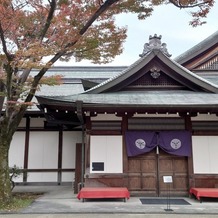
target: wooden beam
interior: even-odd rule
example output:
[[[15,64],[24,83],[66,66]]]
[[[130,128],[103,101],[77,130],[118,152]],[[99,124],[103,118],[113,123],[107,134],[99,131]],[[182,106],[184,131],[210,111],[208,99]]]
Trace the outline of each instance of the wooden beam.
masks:
[[[26,124],[25,139],[24,157],[24,167],[23,165],[24,170],[28,169],[29,151],[29,146],[30,130],[30,118],[28,115],[26,118]],[[23,176],[23,182],[27,182],[27,173],[28,172],[24,171]]]

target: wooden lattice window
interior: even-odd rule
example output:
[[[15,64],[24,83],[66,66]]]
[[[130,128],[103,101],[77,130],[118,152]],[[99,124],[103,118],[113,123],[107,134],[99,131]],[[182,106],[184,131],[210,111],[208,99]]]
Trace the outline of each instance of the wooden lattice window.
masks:
[[[141,77],[132,83],[131,86],[165,86],[181,86],[181,84],[176,81],[168,76],[164,73],[160,71],[160,74],[158,78],[156,78],[152,77],[151,73],[153,72],[149,71]]]

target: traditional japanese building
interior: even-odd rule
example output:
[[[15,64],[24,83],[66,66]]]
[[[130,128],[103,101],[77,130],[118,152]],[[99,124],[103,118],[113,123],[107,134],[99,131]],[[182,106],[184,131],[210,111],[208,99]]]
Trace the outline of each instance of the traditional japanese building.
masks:
[[[30,182],[24,175],[22,183],[34,182],[34,175],[41,175],[41,182],[53,182],[58,183],[75,181],[75,191],[79,184],[89,186],[127,187],[131,194],[137,194],[149,196],[163,196],[167,194],[168,188],[165,178],[172,178],[171,193],[175,196],[188,195],[189,187],[216,187],[218,183],[217,154],[218,148],[218,32],[212,35],[177,58],[173,60],[166,47],[166,44],[161,42],[161,36],[155,35],[149,37],[149,42],[145,44],[143,51],[138,60],[128,67],[93,67],[79,68],[87,71],[86,73],[70,74],[71,78],[66,78],[63,87],[69,86],[76,87],[71,94],[59,94],[55,92],[49,96],[44,93],[38,94],[37,99],[39,103],[40,112],[28,112],[26,122],[23,127],[25,131],[23,136],[26,140],[23,147],[24,167],[31,176]],[[43,122],[40,132],[30,126],[30,118],[35,113],[36,120]],[[41,153],[45,158],[40,157],[41,163],[37,165],[37,154]],[[45,140],[43,146],[37,144],[39,140]],[[53,160],[48,159],[51,152]],[[43,176],[50,177],[43,181]],[[75,180],[72,175],[75,170]],[[80,90],[83,84],[84,90]],[[53,176],[48,176],[47,172]]]

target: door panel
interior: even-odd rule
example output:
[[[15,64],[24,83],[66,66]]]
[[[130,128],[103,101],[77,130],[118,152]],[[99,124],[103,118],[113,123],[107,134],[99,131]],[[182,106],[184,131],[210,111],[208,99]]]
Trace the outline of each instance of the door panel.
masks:
[[[152,192],[156,192],[157,175],[156,174],[157,170],[156,169],[157,167],[156,162],[156,158],[155,158],[152,156],[148,157],[146,158],[148,159],[142,159],[141,161],[142,181],[142,190],[144,190]]]
[[[128,163],[129,175],[129,188],[132,190],[141,190],[141,164],[139,159],[130,159]]]
[[[128,163],[128,187],[130,191],[143,192],[150,193],[148,194],[156,196],[157,171],[157,167],[156,156],[154,152],[150,152],[149,154],[146,154],[131,158],[129,158]]]
[[[187,178],[183,176],[176,176],[174,179],[174,189],[177,190],[182,190],[182,189],[186,190],[188,183],[187,182]]]
[[[187,195],[188,193],[188,165],[187,158],[185,157],[176,156],[168,154],[164,153],[166,152],[161,151],[158,157],[159,161],[159,173],[158,171],[159,179],[159,196],[165,196],[169,194],[169,190],[172,195],[178,196],[183,195]],[[163,176],[172,176],[172,183],[168,184],[164,184],[163,180]]]
[[[156,170],[156,158],[154,159],[155,158],[151,158],[147,159],[142,159],[141,162],[141,168],[142,172],[155,172]]]
[[[129,173],[140,173],[141,169],[140,168],[141,164],[140,161],[142,160],[136,159],[129,159],[128,170],[129,168]]]
[[[143,180],[142,183],[142,190],[144,190],[156,192],[156,182],[157,182],[156,180],[156,176],[152,175],[147,175],[143,177],[142,180]]]

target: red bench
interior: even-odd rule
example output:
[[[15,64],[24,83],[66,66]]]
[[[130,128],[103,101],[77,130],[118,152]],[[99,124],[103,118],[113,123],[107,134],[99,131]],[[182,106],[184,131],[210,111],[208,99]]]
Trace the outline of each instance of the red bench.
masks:
[[[79,200],[82,199],[84,203],[85,198],[86,199],[94,199],[111,198],[119,198],[124,199],[124,203],[128,198],[129,200],[130,194],[127,188],[119,187],[85,187],[81,189],[78,194],[77,197]]]
[[[214,198],[218,198],[218,188],[191,188],[190,190],[190,194],[195,196],[196,198],[202,202],[201,199],[201,197],[207,197]]]

